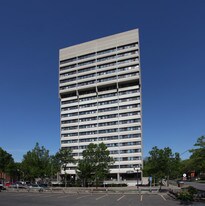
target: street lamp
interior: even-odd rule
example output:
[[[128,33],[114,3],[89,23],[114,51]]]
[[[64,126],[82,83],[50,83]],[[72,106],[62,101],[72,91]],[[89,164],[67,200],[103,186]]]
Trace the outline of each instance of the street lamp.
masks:
[[[137,173],[137,189],[138,187],[138,175],[139,169],[135,168],[134,169]]]

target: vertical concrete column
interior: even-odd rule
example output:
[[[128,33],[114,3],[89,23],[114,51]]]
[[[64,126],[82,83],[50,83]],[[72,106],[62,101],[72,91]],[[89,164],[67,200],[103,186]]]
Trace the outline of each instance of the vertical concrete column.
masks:
[[[120,173],[117,173],[117,181],[119,182],[121,180],[120,175]]]

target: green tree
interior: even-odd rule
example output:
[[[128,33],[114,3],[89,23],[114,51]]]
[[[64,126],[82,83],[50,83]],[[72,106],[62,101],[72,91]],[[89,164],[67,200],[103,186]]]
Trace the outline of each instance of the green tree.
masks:
[[[150,155],[146,161],[145,162],[143,171],[144,173],[144,175],[156,177],[160,182],[160,186],[162,184],[162,180],[163,178],[167,178],[169,180],[170,176],[172,178],[176,178],[178,175],[180,171],[180,160],[179,153],[177,153],[173,154],[171,149],[168,147],[163,148],[165,149],[158,149],[155,145],[149,153]]]
[[[205,172],[205,136],[202,136],[198,138],[196,143],[193,145],[197,148],[193,149],[192,149],[189,151],[193,154],[190,156],[190,160],[192,164],[192,165],[191,169],[196,171],[198,174],[203,173]]]
[[[78,161],[78,165],[76,171],[77,175],[82,182],[82,184],[85,188],[87,186],[88,182],[91,182],[92,180],[92,164],[90,163],[91,162],[85,159],[81,159]]]
[[[53,178],[56,177],[57,173],[61,171],[61,165],[59,161],[56,156],[57,155],[52,155],[51,157],[50,155],[51,170],[51,179],[55,179]]]
[[[14,160],[11,154],[10,154],[4,150],[0,147],[0,172],[6,173],[6,174],[10,175],[11,178],[15,176],[15,170],[16,172]]]
[[[194,170],[193,165],[193,160],[189,158],[189,159],[182,160],[180,166],[180,176],[181,178],[184,173],[188,173],[190,171]]]
[[[51,168],[50,159],[49,150],[45,149],[45,148],[43,145],[41,148],[37,142],[35,146],[31,151],[29,151],[23,156],[22,167],[22,172],[24,172],[24,176],[29,180],[34,180],[35,178],[39,178],[43,179],[46,177],[50,177],[51,173]]]
[[[81,178],[83,180],[84,184],[84,186],[86,185],[85,180],[91,180],[95,181],[96,188],[99,184],[99,182],[104,180],[105,178],[109,173],[109,166],[115,162],[111,156],[110,158],[109,151],[104,143],[96,144],[90,143],[86,149],[86,150],[83,151],[83,159],[79,161],[79,164],[77,168],[77,173],[80,179]]]
[[[73,156],[72,154],[72,150],[71,150],[68,148],[61,148],[56,154],[54,160],[56,163],[58,168],[59,166],[63,169],[64,173],[64,177],[65,187],[67,186],[67,175],[66,171],[68,164],[73,163],[73,165],[76,161]]]

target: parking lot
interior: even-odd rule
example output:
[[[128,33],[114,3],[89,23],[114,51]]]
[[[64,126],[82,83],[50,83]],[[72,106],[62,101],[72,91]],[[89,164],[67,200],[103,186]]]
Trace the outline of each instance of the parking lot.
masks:
[[[75,206],[84,206],[88,205],[90,206],[94,205],[101,206],[131,206],[138,205],[149,206],[158,205],[156,206],[164,205],[168,206],[181,205],[178,201],[172,199],[166,194],[126,194],[80,194],[72,193],[74,194],[51,193],[27,192],[0,192],[0,205],[3,206],[28,206],[26,205],[33,206],[48,206],[46,205],[53,206],[68,206],[66,205]]]

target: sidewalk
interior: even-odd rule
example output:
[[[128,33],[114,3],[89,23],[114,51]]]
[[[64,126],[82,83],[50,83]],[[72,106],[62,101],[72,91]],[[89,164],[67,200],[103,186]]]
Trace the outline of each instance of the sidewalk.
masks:
[[[60,187],[51,187],[43,190],[40,192],[43,192],[50,193],[48,192],[55,193],[100,193],[108,193],[113,194],[111,193],[117,194],[115,193],[132,194],[155,194],[160,192],[161,193],[166,193],[171,190],[175,192],[176,192],[182,189],[176,186],[170,185],[169,187],[163,186],[161,187],[161,191],[159,191],[160,187],[158,186],[153,187],[147,186],[142,186],[136,187],[138,186],[119,187],[97,187],[99,188],[93,187],[86,187],[88,188],[80,187],[66,187],[68,188]],[[7,188],[7,191],[14,192],[39,192],[38,190],[31,190],[33,191],[26,189],[21,189]]]

